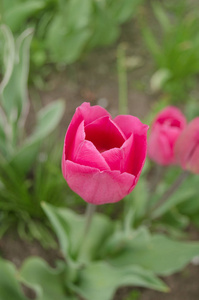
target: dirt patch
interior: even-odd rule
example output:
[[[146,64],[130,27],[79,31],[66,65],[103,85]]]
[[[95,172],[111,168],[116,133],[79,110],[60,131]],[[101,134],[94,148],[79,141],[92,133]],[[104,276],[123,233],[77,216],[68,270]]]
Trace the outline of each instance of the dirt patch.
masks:
[[[25,240],[21,240],[17,233],[18,232],[13,231],[9,232],[5,235],[4,235],[0,241],[0,255],[4,258],[11,261],[12,262],[19,268],[22,264],[25,259],[31,256],[37,256],[41,257],[47,261],[54,268],[56,259],[62,259],[62,255],[61,254],[58,250],[52,249],[45,249],[36,241],[30,242]]]

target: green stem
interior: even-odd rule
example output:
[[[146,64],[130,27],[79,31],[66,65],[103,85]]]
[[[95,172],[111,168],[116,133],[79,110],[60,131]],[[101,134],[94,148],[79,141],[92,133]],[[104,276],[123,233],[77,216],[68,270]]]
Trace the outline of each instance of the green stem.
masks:
[[[126,61],[125,50],[125,46],[124,44],[120,44],[118,47],[117,52],[117,60],[118,78],[119,96],[119,114],[127,114],[128,110],[128,85],[127,78]]]
[[[78,249],[79,247],[77,256],[80,260],[81,256],[81,253],[85,243],[86,238],[89,232],[92,221],[94,214],[94,213],[96,209],[96,205],[95,205],[88,203],[85,214],[85,223],[84,230]]]
[[[135,215],[135,211],[128,207],[128,205],[126,205],[126,208],[129,208],[128,211],[125,209],[126,213],[124,220],[124,231],[126,236],[128,237],[132,231],[132,227]]]
[[[83,240],[85,239],[89,231],[90,226],[92,221],[93,216],[96,209],[96,205],[95,205],[88,203],[85,214],[86,221],[84,230],[84,234],[83,235],[84,239]]]

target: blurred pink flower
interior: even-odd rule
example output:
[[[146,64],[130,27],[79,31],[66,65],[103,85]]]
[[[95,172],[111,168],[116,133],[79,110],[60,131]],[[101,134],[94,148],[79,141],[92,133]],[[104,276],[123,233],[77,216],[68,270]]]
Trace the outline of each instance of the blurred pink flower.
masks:
[[[179,162],[183,169],[184,169],[196,174],[199,174],[199,117],[197,117],[190,122],[182,132],[177,141],[175,147],[175,153],[177,161]]]
[[[186,121],[185,117],[178,108],[173,106],[169,106],[164,109],[158,114],[153,122],[149,138],[148,147],[148,155],[150,159],[161,165],[168,165],[176,163],[174,152],[174,147],[177,140],[180,134],[186,125]]]
[[[77,108],[66,133],[63,152],[62,163],[62,171],[64,177],[71,189],[83,198],[87,202],[98,205],[100,204],[117,202],[132,191],[138,180],[145,161],[147,145],[147,134],[148,126],[144,124],[136,117],[129,115],[119,115],[113,120],[108,112],[103,108],[99,106],[90,107],[90,103],[84,103]]]

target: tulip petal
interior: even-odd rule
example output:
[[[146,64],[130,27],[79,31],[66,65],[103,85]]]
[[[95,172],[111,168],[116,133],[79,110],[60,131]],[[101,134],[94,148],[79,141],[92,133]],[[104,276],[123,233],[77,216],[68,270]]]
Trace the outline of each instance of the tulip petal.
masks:
[[[93,167],[98,169],[101,171],[106,170],[110,170],[110,168],[106,161],[105,160],[95,147],[90,141],[84,140],[80,145],[79,143],[79,147],[73,159],[74,162],[77,163],[81,165]]]
[[[123,158],[122,162],[121,167],[122,172],[127,172],[136,176],[137,176],[137,170],[135,170],[137,167],[137,162],[139,165],[139,158],[136,162],[135,157],[134,147],[136,147],[134,144],[134,135],[132,134],[126,141],[121,148]],[[141,151],[142,153],[142,150]]]
[[[71,189],[75,192],[87,202],[98,205],[108,203],[112,203],[120,201],[124,197],[131,192],[135,185],[135,178],[133,175],[126,173],[121,174],[119,171],[104,171],[102,172],[97,169],[86,166],[79,165],[71,161],[67,160],[64,164],[63,174],[67,182]]]
[[[182,129],[185,127],[186,123],[186,118],[178,108],[173,106],[168,106],[159,113],[153,123],[153,124],[157,123],[162,124],[168,123],[169,125],[169,127],[176,127]]]
[[[120,148],[115,148],[102,152],[102,154],[101,154],[104,158],[109,166],[111,170],[118,170],[122,172],[121,167],[121,163],[123,158],[122,156],[122,152]]]
[[[148,153],[149,157],[157,163],[161,165],[170,165],[176,163],[176,159],[174,153],[174,148],[177,140],[182,131],[186,125],[186,118],[179,109],[173,106],[168,106],[160,112],[158,114],[153,122],[153,123],[149,139],[148,148]]]
[[[136,175],[133,173],[134,169],[134,164],[138,162],[136,162],[132,161],[134,160],[133,141],[134,139],[132,134],[124,143],[121,148],[114,148],[106,151],[102,153],[102,155],[105,159],[109,166],[110,166],[111,170],[120,170],[121,172],[122,173],[127,172],[131,174]]]
[[[108,150],[112,148],[117,148],[121,147],[125,140],[125,138],[122,132],[121,131],[113,121],[107,116],[105,116],[94,121],[85,127],[86,139],[92,142],[98,150],[100,152],[102,152]]]
[[[85,122],[85,125],[87,125],[92,122],[99,118],[106,116],[111,117],[111,116],[105,109],[100,106],[96,105],[94,106],[90,106],[90,103],[86,102],[85,101],[82,105],[77,108],[77,112],[81,115]]]
[[[161,127],[157,125],[156,128],[154,128],[150,135],[150,138],[148,144],[148,155],[150,158],[151,159],[157,162],[158,164],[163,165],[168,165],[172,163],[173,162],[173,158],[171,146],[168,139],[167,134],[165,131],[163,131]]]
[[[74,156],[78,148],[80,143],[82,143],[85,139],[84,125],[84,121],[82,121],[77,128],[76,127],[71,127],[68,135],[68,131],[65,139],[64,146],[65,160],[68,159],[73,159]],[[76,123],[75,125],[77,125]]]
[[[177,141],[175,147],[175,154],[176,158],[179,162],[183,169],[185,169],[197,174],[199,173],[199,117],[198,117],[194,119],[193,119],[182,132]]]
[[[128,139],[133,133],[133,147],[129,148],[132,150],[128,153],[129,157],[126,161],[127,164],[125,168],[129,172],[134,175],[138,177],[137,180],[138,180],[140,174],[145,161],[146,156],[147,142],[147,131],[149,127],[141,122],[138,118],[130,115],[118,115],[114,120],[114,121],[119,127]],[[126,151],[129,151],[128,148],[126,148]]]
[[[150,137],[148,144],[148,154],[151,159],[155,161],[161,165],[168,165],[176,163],[176,160],[174,154],[174,147],[177,140],[181,132],[178,127],[171,127],[167,124],[162,125],[158,123],[156,123],[151,132]]]
[[[190,156],[190,160],[191,161],[187,162],[187,169],[191,171],[191,172],[195,174],[199,174],[199,142],[198,145],[196,145],[194,150],[193,151],[191,158]]]
[[[114,123],[116,123],[121,130],[128,139],[133,132],[134,134],[135,135],[146,135],[146,133],[149,127],[148,125],[144,124],[136,117],[129,115],[119,115],[114,119]]]
[[[90,103],[85,102],[77,108],[68,128],[66,133],[65,140],[65,145],[67,145],[65,148],[65,157],[71,159],[71,155],[73,152],[73,140],[77,130],[81,122],[84,120],[84,124],[86,125],[95,120],[104,116],[109,116],[110,118],[110,114],[103,108],[99,106],[94,106],[90,107]]]

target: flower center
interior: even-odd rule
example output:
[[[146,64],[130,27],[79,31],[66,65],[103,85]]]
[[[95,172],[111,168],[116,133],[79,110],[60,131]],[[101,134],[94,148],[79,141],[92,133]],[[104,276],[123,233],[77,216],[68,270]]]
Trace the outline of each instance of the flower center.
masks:
[[[85,132],[86,136],[85,139],[91,141],[95,146],[100,153],[113,148],[120,148],[124,142],[125,140],[124,136],[117,126],[110,118],[106,116],[98,119],[86,126],[85,127]]]

